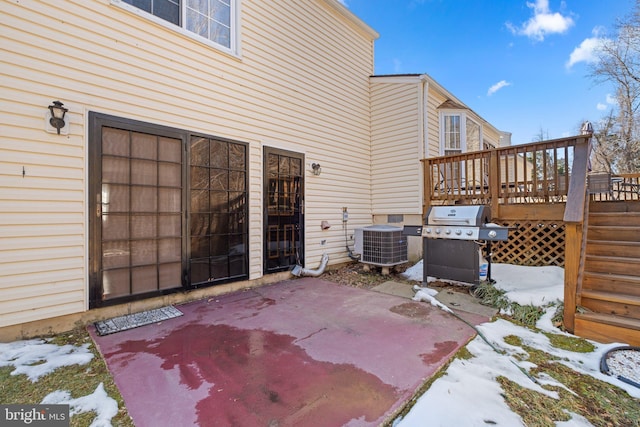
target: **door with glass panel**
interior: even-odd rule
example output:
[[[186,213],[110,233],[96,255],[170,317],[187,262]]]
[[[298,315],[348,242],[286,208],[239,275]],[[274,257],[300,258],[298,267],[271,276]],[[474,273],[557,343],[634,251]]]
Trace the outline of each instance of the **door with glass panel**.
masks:
[[[246,144],[193,134],[184,130],[164,127],[90,112],[89,171],[89,274],[90,308],[164,294],[188,287],[199,287],[248,278],[248,258],[247,151]]]
[[[138,126],[126,126],[124,122],[108,125],[106,121],[97,119],[92,122],[92,133],[90,152],[90,276],[91,306],[94,307],[163,293],[182,286],[183,264],[183,198],[182,193],[183,181],[182,164],[183,140],[177,135],[168,135]]]
[[[246,145],[222,139],[199,136],[191,136],[189,142],[189,198],[190,202],[189,221],[189,231],[190,239],[188,260],[189,272],[189,285],[196,286],[219,283],[248,278],[248,219],[246,157]]]
[[[304,159],[302,154],[266,147],[264,157],[265,205],[265,249],[264,272],[268,273],[286,270],[298,264],[304,266],[304,254],[303,239],[304,235],[303,168]]]

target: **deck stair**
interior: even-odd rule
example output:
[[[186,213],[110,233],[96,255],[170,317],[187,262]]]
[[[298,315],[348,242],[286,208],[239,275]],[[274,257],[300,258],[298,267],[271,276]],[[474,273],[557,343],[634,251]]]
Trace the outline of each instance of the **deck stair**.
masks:
[[[577,303],[580,308],[575,316],[575,334],[603,342],[619,342],[640,347],[640,207],[638,203],[613,202],[609,203],[598,203],[590,202],[582,284],[577,295]]]

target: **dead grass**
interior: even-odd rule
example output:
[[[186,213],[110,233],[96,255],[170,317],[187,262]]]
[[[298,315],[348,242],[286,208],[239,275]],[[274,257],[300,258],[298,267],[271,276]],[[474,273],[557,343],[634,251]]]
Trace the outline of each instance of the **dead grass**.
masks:
[[[383,283],[389,281],[415,283],[406,279],[401,275],[411,264],[403,264],[391,269],[388,275],[382,275],[380,267],[372,266],[357,262],[359,263],[350,263],[327,269],[324,273],[321,278],[325,280],[340,284],[359,288],[370,289]]]
[[[106,392],[109,396],[117,401],[119,412],[112,420],[112,426],[117,427],[134,427],[133,422],[129,416],[121,396],[102,358],[85,329],[79,329],[52,337],[51,343],[59,345],[71,344],[78,346],[89,342],[89,349],[95,357],[88,364],[63,367],[57,369],[33,383],[24,375],[9,375],[14,368],[10,366],[0,368],[0,401],[4,404],[39,404],[47,394],[57,390],[68,391],[73,399],[92,394],[101,382],[103,384]],[[70,425],[74,427],[82,427],[89,426],[95,417],[95,413],[90,412],[71,416]]]

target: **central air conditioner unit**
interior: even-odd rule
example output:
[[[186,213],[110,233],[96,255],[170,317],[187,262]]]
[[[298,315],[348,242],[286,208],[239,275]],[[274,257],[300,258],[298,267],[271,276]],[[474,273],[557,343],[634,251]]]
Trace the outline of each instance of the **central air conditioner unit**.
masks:
[[[361,228],[355,229],[354,238],[354,253],[360,254],[360,262],[377,266],[386,267],[393,266],[404,263],[408,261],[407,236],[403,236],[403,228],[401,227],[386,225],[374,225]]]

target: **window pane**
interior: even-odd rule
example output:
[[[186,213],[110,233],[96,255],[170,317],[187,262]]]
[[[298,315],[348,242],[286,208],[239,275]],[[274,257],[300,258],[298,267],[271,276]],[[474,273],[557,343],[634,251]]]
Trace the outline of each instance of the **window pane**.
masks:
[[[115,157],[103,156],[102,161],[102,183],[122,183],[124,184],[129,183],[129,159]]]
[[[230,174],[230,178],[229,189],[236,191],[243,191],[245,188],[245,173],[238,171],[232,171]]]
[[[130,270],[128,269],[123,269],[104,271],[102,276],[103,290],[103,299],[108,299],[128,295],[130,290]]]
[[[132,238],[154,238],[156,235],[157,219],[155,215],[136,215],[131,217],[131,234]]]
[[[187,7],[193,9],[198,12],[204,15],[208,14],[207,13],[208,5],[209,0],[188,0],[187,3]]]
[[[161,239],[159,242],[159,263],[173,262],[177,262],[181,260],[181,239],[177,238],[172,239]]]
[[[480,145],[480,125],[473,121],[467,118],[466,123],[466,143],[467,151],[478,150],[482,148]]]
[[[209,237],[200,238],[192,237],[191,240],[191,258],[205,258],[209,256]]]
[[[138,241],[131,241],[131,265],[140,265],[155,264],[157,261],[157,255],[156,240],[142,240]]]
[[[159,289],[168,289],[180,286],[181,284],[181,263],[173,263],[169,264],[159,265]]]
[[[139,267],[132,269],[132,283],[133,285],[132,294],[137,294],[149,292],[154,291],[157,289],[158,278],[157,273],[157,269],[155,265],[151,266]]]
[[[236,169],[240,169],[245,170],[245,146],[238,144],[229,144],[229,164],[230,168]]]
[[[209,38],[213,41],[221,45],[230,48],[230,28],[227,26],[211,20],[211,31],[210,29],[211,34]]]
[[[153,12],[152,11],[152,0],[123,0],[124,2],[132,5],[149,13]]]
[[[229,152],[228,143],[220,141],[212,140],[211,143],[211,162],[210,166],[218,168],[228,168],[228,162]]]
[[[179,163],[181,162],[181,140],[177,139],[160,137],[158,140],[158,160]]]
[[[215,190],[227,190],[229,186],[228,183],[229,178],[229,174],[227,170],[215,169],[211,169],[210,189]]]
[[[231,10],[229,1],[211,0],[210,17],[216,21],[225,25],[230,26],[230,22]]]
[[[159,225],[158,232],[159,237],[181,237],[181,217],[180,213],[175,215],[165,215],[159,216],[158,221]]]
[[[206,259],[192,260],[190,264],[191,270],[191,282],[194,283],[204,282],[208,280],[210,276],[209,275],[209,260],[207,257]]]
[[[191,236],[204,236],[210,234],[209,221],[209,215],[205,214],[194,214],[190,215],[190,222]]]
[[[303,160],[299,159],[292,158],[290,163],[291,167],[291,175],[296,176],[301,176],[302,174],[302,161]]]
[[[180,25],[180,13],[179,0],[153,0],[153,14],[158,17],[172,23],[176,25]]]
[[[110,269],[120,267],[127,267],[129,264],[129,242],[125,241],[116,241],[114,242],[103,242],[102,247],[102,259],[103,269]]]
[[[139,160],[131,159],[131,184],[148,185],[157,185],[157,163],[154,161]]]
[[[159,212],[168,213],[172,213],[181,212],[181,190],[179,189],[160,188],[158,191]]]
[[[246,207],[246,193],[242,192],[241,193],[233,192],[229,192],[229,199],[230,200],[229,207],[230,212],[240,213],[245,211]]]
[[[141,133],[133,132],[131,135],[132,140],[131,143],[131,157],[138,158],[154,160],[158,159],[157,158],[157,136]]]
[[[103,214],[102,217],[102,237],[103,241],[123,239],[129,239],[129,219],[128,215]]]
[[[130,201],[129,187],[124,185],[102,184],[102,195],[103,213],[124,212],[129,212],[129,199]]]
[[[192,212],[209,212],[209,192],[205,190],[201,190],[197,191],[191,191],[191,208]]]
[[[157,212],[157,189],[154,187],[147,187],[135,186],[131,188],[131,212]]]
[[[190,31],[203,37],[208,39],[208,21],[207,17],[191,9],[187,9],[186,14],[186,29]]]
[[[228,196],[227,192],[211,192],[210,195],[211,202],[210,203],[210,212],[227,212],[228,208]]]
[[[211,218],[211,230],[212,234],[221,234],[229,232],[228,214],[214,214]]]
[[[266,169],[267,167],[267,172],[269,176],[277,176],[278,174],[278,156],[270,153],[268,155]]]
[[[445,126],[444,135],[445,139],[444,143],[446,149],[452,149],[457,150],[461,148],[461,137],[460,120],[460,116],[456,115],[445,116]]]
[[[193,165],[209,165],[209,144],[207,139],[203,138],[194,137],[191,139],[190,154],[190,163]]]
[[[104,155],[109,154],[117,156],[129,156],[129,132],[125,130],[116,129],[105,127],[103,127],[102,136],[102,154]]]
[[[181,187],[181,168],[180,164],[166,163],[158,163],[158,171],[159,175],[158,179],[158,183],[160,186],[177,187]]]

